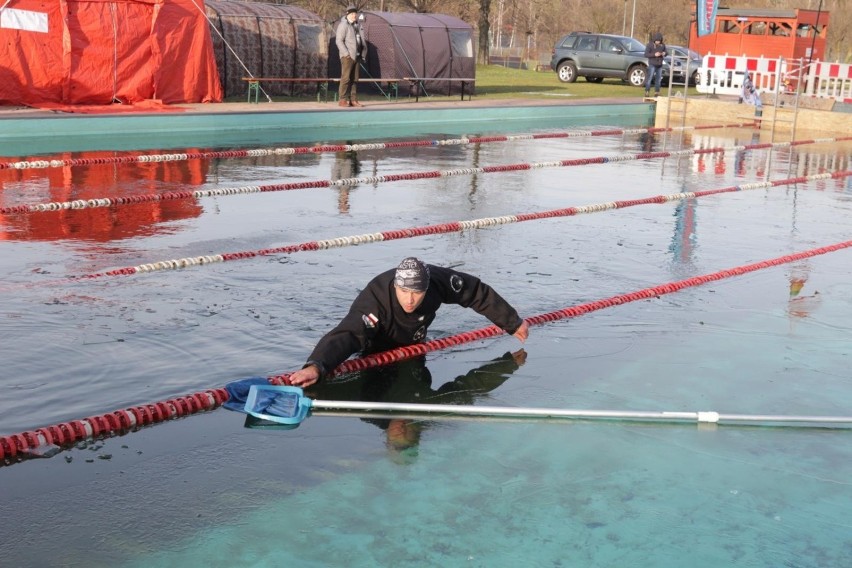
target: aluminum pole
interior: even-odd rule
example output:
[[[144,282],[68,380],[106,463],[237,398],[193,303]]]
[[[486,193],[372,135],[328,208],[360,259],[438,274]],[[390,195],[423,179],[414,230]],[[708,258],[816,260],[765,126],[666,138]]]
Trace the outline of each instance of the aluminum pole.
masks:
[[[759,414],[725,414],[712,411],[635,411],[510,407],[405,403],[387,403],[375,402],[311,400],[311,409],[316,410],[405,413],[422,416],[427,414],[444,415],[460,415],[474,417],[604,419],[653,421],[660,422],[730,423],[766,423],[779,424],[783,423],[838,424],[852,425],[852,416],[767,415]]]

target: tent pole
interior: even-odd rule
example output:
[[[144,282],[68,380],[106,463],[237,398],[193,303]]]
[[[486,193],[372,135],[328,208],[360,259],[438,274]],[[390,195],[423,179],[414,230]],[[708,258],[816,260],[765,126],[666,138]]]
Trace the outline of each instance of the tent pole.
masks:
[[[377,79],[372,76],[362,61],[360,61],[359,64],[361,68],[367,74],[368,78],[372,80],[373,83],[377,88],[380,92],[382,96],[389,100],[390,100],[390,96],[382,89],[380,84]]]
[[[192,0],[193,4],[205,18],[210,26],[222,40],[224,45],[231,53],[248,75],[250,78],[255,78],[254,74],[250,71],[238,55],[225,38],[219,29],[214,25],[213,21],[209,18],[205,12],[198,4],[196,0]],[[258,88],[266,97],[268,102],[273,102],[272,99],[266,91],[265,92],[258,82]]]

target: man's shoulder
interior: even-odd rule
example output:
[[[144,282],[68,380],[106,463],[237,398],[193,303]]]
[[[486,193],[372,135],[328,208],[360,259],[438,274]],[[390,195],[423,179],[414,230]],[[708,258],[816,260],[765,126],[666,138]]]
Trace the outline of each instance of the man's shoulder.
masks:
[[[427,264],[428,269],[429,267],[430,279],[439,278],[439,279],[446,275],[455,274],[453,273],[463,274],[450,268],[438,265],[431,264]]]
[[[476,276],[451,268],[428,264],[430,272],[430,281],[445,291],[451,291],[457,294],[470,286],[475,285],[479,280]]]
[[[395,274],[396,268],[390,269],[375,276],[371,279],[367,286],[368,289],[374,289],[378,287],[382,287],[387,285],[392,282]]]

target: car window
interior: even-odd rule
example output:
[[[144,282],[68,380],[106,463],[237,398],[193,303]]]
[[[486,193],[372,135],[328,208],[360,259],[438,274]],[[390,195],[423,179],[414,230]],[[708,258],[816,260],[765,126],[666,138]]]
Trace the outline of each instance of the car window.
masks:
[[[629,51],[639,51],[644,52],[645,47],[644,44],[633,38],[627,38],[624,40],[625,44],[625,48]]]
[[[581,36],[576,44],[576,50],[586,50],[591,51],[595,50],[597,38],[593,36]]]
[[[572,48],[577,38],[577,36],[570,35],[565,38],[560,47],[569,49]]]
[[[600,40],[600,51],[613,53],[614,52],[618,52],[622,50],[622,46],[617,40],[610,38],[606,38],[602,37]]]

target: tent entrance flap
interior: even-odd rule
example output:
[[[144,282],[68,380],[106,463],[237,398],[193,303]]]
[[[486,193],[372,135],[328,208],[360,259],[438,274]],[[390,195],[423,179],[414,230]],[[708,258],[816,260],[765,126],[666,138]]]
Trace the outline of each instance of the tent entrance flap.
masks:
[[[122,2],[82,2],[73,1],[64,3],[68,8],[66,23],[71,40],[63,94],[66,104],[109,104],[113,102],[131,103],[153,98],[153,50],[150,30],[154,15],[154,6],[150,4]]]

